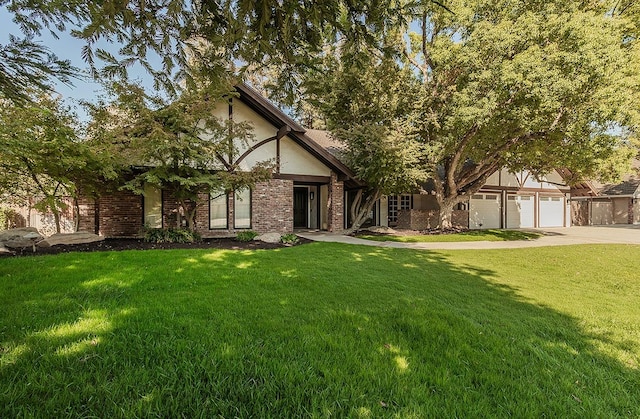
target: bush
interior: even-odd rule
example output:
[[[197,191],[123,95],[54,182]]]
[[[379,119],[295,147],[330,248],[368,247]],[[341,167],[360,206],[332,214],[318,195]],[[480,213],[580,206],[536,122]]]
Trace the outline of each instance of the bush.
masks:
[[[146,228],[144,231],[144,241],[155,243],[193,243],[201,241],[201,235],[198,233],[189,229],[173,228],[164,229],[160,228]]]
[[[286,234],[282,236],[280,240],[282,244],[297,244],[299,241],[299,239],[297,235],[293,234]]]
[[[242,231],[237,233],[236,240],[243,242],[248,242],[252,240],[260,234],[256,232],[251,230],[247,230],[249,231]]]

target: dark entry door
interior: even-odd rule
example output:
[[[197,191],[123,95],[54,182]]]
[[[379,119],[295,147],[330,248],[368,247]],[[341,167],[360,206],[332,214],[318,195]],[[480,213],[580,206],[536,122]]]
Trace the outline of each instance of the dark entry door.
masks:
[[[293,205],[294,215],[294,228],[308,228],[308,188],[304,187],[294,187],[294,201]]]

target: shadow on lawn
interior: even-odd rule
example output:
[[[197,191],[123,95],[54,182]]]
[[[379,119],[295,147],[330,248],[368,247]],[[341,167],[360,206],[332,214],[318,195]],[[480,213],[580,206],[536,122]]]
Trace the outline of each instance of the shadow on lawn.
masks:
[[[494,271],[458,263],[439,253],[330,244],[315,244],[291,249],[268,251],[163,251],[82,254],[12,260],[0,266],[0,347],[0,416],[39,415],[193,416],[284,417],[319,416],[353,417],[498,416],[639,416],[639,370],[599,351],[594,344],[610,337],[585,334],[577,319],[526,301],[511,287],[491,284]]]

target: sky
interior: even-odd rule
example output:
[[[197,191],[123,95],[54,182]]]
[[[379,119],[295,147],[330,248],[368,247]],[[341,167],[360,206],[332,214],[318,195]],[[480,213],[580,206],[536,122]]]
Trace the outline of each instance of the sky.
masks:
[[[79,105],[80,100],[95,102],[104,91],[100,83],[88,76],[72,80],[73,86],[66,85],[54,79],[52,83],[57,93],[61,95],[69,106],[75,109],[81,121],[86,122],[88,118],[86,111]],[[58,33],[58,40],[47,32],[43,32],[42,36],[33,39],[46,46],[61,59],[69,59],[71,64],[83,70],[89,68],[81,56],[81,48],[85,45],[84,41],[74,38],[66,33]],[[3,5],[0,9],[0,44],[6,44],[10,34],[20,38],[24,37],[18,26],[12,20],[13,16]],[[132,80],[140,80],[145,88],[152,89],[152,79],[142,68],[134,66],[129,70]],[[99,46],[115,54],[119,48],[117,44],[104,42]]]

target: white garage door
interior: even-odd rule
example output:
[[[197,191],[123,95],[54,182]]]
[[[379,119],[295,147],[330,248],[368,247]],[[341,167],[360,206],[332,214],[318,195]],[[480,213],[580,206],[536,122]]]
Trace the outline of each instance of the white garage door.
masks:
[[[540,196],[539,201],[539,227],[564,227],[564,200],[562,197]]]
[[[507,198],[507,228],[530,228],[534,227],[534,196],[526,195],[509,195]]]
[[[469,227],[472,229],[485,229],[500,228],[501,213],[500,210],[500,194],[477,194],[472,196],[470,201],[469,216]]]

